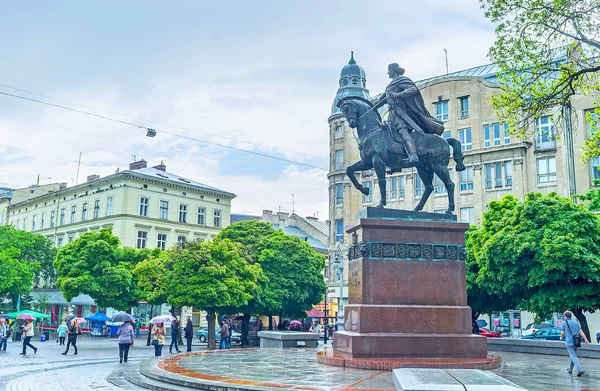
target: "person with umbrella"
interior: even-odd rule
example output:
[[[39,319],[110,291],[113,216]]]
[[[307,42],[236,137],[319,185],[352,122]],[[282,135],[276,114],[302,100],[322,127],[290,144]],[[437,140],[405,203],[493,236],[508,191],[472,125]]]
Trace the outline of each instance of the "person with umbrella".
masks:
[[[161,356],[165,338],[164,338],[166,334],[166,330],[162,322],[157,322],[152,328],[152,340],[151,344],[155,347],[155,356]]]
[[[126,321],[121,324],[118,331],[118,336],[119,351],[120,363],[124,361],[127,362],[128,358],[128,353],[130,348],[134,342],[134,333],[132,324],[132,321]]]
[[[78,350],[76,345],[77,341],[77,336],[81,334],[81,331],[78,323],[76,319],[71,320],[71,326],[69,330],[68,331],[68,339],[67,346],[65,352],[61,353],[63,355],[67,355],[70,347],[72,345],[75,351],[76,352],[72,355],[76,355],[78,354]]]
[[[26,355],[26,350],[28,346],[34,350],[34,354],[37,354],[38,349],[30,343],[31,340],[34,335],[34,328],[33,323],[34,317],[30,314],[23,314],[18,317],[19,320],[25,320],[26,324],[24,327],[25,338],[23,341],[23,350],[21,355]]]

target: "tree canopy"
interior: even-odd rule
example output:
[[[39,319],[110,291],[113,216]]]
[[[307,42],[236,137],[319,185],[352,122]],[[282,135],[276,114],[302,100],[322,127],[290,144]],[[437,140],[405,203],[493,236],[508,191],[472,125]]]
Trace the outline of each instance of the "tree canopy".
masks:
[[[89,232],[74,241],[59,249],[54,263],[59,275],[57,284],[67,301],[80,294],[89,294],[100,307],[110,307],[120,310],[127,310],[136,305],[141,295],[131,272],[137,263],[151,255],[152,251],[146,249],[142,250],[136,250],[129,248],[122,248],[119,238],[112,234],[112,228],[103,228],[97,232]]]
[[[48,285],[52,286],[57,278],[57,274],[53,264],[54,259],[56,254],[56,250],[51,243],[45,236],[29,232],[22,230],[18,230],[11,225],[0,226],[0,249],[9,249],[13,248],[19,250],[18,254],[15,259],[25,262],[36,264],[38,266],[33,268],[34,274],[32,281],[30,281],[30,285],[44,282]]]
[[[600,29],[598,23],[600,19],[600,3],[596,0],[480,0],[485,16],[496,24],[496,40],[489,53],[490,59],[499,66],[499,81],[502,85],[502,93],[493,99],[493,103],[500,118],[508,123],[511,132],[524,137],[534,120],[542,116],[554,114],[554,124],[560,124],[565,115],[571,116],[570,97],[576,94],[598,98],[598,90],[600,86]],[[600,155],[600,132],[586,143],[585,159]],[[596,100],[596,107],[600,106],[600,101]]]
[[[21,259],[21,253],[19,249],[11,247],[4,249],[0,249],[0,297],[9,296],[13,301],[13,308],[16,303],[15,299],[18,295],[27,294],[31,291],[34,274],[39,268],[39,263],[35,262],[28,262]]]
[[[589,335],[583,311],[592,312],[600,308],[600,219],[587,209],[553,193],[543,196],[539,193],[529,193],[523,202],[510,195],[490,204],[490,210],[485,213],[481,228],[473,228],[468,231],[468,256],[472,256],[478,268],[475,280],[478,287],[488,293],[507,299],[506,304],[530,311],[542,318],[571,308],[580,321],[585,332]]]

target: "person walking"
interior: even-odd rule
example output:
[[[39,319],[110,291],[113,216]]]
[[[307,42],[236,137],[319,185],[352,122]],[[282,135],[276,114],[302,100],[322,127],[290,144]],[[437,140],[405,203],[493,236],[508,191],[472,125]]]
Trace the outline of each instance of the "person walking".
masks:
[[[135,329],[135,338],[141,338],[141,323],[138,318],[137,320],[136,318]]]
[[[134,329],[130,321],[122,323],[119,329],[117,335],[118,335],[119,353],[120,363],[127,362],[128,358],[129,348],[133,345],[134,341]]]
[[[229,326],[226,320],[223,320],[220,330],[220,344],[219,349],[227,349],[227,340],[229,336]]]
[[[0,350],[6,351],[8,336],[8,332],[9,328],[4,319],[0,318]]]
[[[192,346],[193,334],[193,325],[190,317],[188,315],[186,318],[186,325],[184,329],[184,337],[186,338],[187,346],[187,352],[191,352],[192,351],[191,346]]]
[[[169,351],[172,355],[172,350],[174,345],[177,353],[181,352],[178,347],[178,340],[180,332],[179,323],[180,322],[176,319],[172,322],[171,327],[171,338],[170,351]]]
[[[163,323],[158,323],[153,326],[152,331],[152,344],[155,348],[155,356],[161,356],[165,338],[164,338],[166,334],[166,330]]]
[[[57,329],[59,343],[60,345],[64,345],[67,334],[68,328],[66,324],[67,323],[63,321],[59,327]]]
[[[81,334],[81,331],[77,321],[74,318],[71,322],[71,326],[69,330],[67,331],[68,335],[67,340],[67,346],[65,352],[61,353],[63,355],[67,355],[71,345],[72,345],[75,351],[76,352],[72,355],[77,355],[78,353],[78,349],[76,345],[77,343],[77,336]]]
[[[226,341],[226,349],[231,349],[231,339],[233,331],[233,322],[226,319],[225,322],[227,323],[228,327],[228,335]]]
[[[567,350],[570,357],[570,364],[567,370],[569,374],[572,374],[573,368],[574,366],[577,370],[577,376],[582,376],[584,372],[578,359],[577,354],[577,349],[581,344],[580,340],[575,342],[575,337],[580,337],[587,344],[589,343],[579,324],[572,320],[572,311],[564,311],[564,320],[561,326],[562,329],[560,339],[565,341]]]
[[[34,354],[36,354],[38,350],[37,348],[30,343],[31,340],[34,335],[34,331],[33,320],[29,319],[28,319],[25,326],[23,331],[25,335],[25,337],[23,341],[23,349],[22,353],[19,354],[24,355],[26,355],[26,350],[27,346],[28,346],[34,350]]]

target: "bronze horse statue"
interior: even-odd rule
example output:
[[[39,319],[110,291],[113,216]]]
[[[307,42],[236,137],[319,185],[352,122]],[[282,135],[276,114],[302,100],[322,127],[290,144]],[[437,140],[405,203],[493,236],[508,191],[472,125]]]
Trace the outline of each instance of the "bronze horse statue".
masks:
[[[450,159],[450,145],[453,149],[453,158],[456,163],[456,172],[465,170],[460,142],[453,138],[444,139],[438,135],[413,131],[409,134],[414,140],[419,161],[415,164],[407,162],[408,155],[404,147],[393,140],[389,124],[383,122],[379,113],[368,100],[357,97],[350,97],[341,100],[339,104],[340,110],[347,120],[351,128],[356,128],[357,132],[361,159],[346,168],[346,173],[355,187],[365,195],[369,195],[369,189],[362,186],[356,179],[354,172],[374,169],[377,176],[381,197],[378,207],[384,207],[386,203],[386,167],[390,167],[389,173],[400,171],[404,168],[415,167],[425,187],[424,193],[414,211],[421,211],[434,188],[433,184],[434,174],[438,176],[447,190],[449,203],[446,213],[451,215],[455,210],[454,191],[455,186],[449,174],[448,166]]]

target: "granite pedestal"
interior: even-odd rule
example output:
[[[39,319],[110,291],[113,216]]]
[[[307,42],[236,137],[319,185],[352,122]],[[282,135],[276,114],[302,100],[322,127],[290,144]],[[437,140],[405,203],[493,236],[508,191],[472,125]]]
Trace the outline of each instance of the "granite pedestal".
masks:
[[[260,331],[257,333],[260,340],[260,348],[285,348],[308,347],[314,348],[319,345],[317,343],[320,334],[316,333],[288,331]]]
[[[344,308],[345,330],[334,334],[333,341],[334,352],[343,355],[349,359],[387,359],[391,358],[448,359],[480,359],[487,360],[487,349],[486,338],[472,335],[471,309],[467,305],[464,236],[469,224],[455,222],[456,216],[430,213],[419,213],[388,209],[368,208],[357,213],[357,220],[345,229],[353,238],[349,251],[349,294],[348,303]]]

